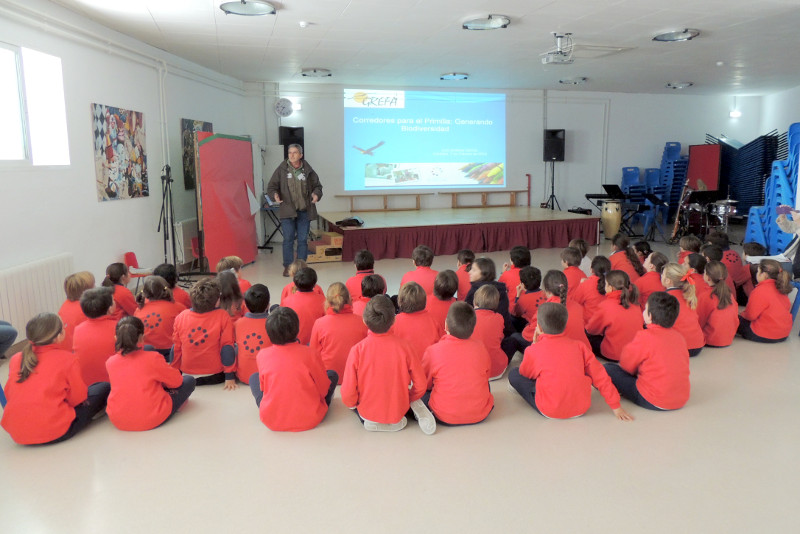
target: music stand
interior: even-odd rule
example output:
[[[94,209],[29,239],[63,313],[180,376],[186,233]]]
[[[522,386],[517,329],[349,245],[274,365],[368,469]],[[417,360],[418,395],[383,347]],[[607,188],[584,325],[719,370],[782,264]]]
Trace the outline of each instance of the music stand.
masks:
[[[645,199],[651,203],[650,210],[652,213],[653,223],[644,238],[647,241],[655,241],[655,232],[657,229],[664,243],[667,243],[667,239],[662,229],[657,222],[656,213],[656,207],[658,206],[667,205],[661,198],[651,193],[645,193]]]
[[[271,252],[273,251],[274,247],[270,244],[275,235],[280,232],[283,236],[280,220],[277,215],[280,204],[275,202],[265,193],[264,194],[265,201],[261,206],[260,210],[262,214],[262,222],[264,229],[264,235],[265,239],[263,244],[258,246],[258,249],[267,249]],[[275,227],[269,236],[267,236],[267,219],[271,220]],[[266,217],[263,216],[266,212]]]

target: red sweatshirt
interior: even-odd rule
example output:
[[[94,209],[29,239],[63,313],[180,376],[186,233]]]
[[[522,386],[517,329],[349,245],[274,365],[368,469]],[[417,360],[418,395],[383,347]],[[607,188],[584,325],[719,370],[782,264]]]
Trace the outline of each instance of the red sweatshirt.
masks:
[[[22,384],[17,381],[22,359],[22,353],[15,354],[9,361],[9,379],[4,387],[8,402],[3,411],[2,426],[17,444],[37,444],[46,443],[62,436],[66,433],[75,418],[74,407],[87,399],[87,387],[81,377],[81,371],[76,358],[70,353],[51,344],[33,348],[39,362],[31,374]]]
[[[164,388],[176,388],[182,385],[182,376],[179,371],[170,367],[160,353],[150,351],[138,350],[122,356],[119,352],[109,358],[106,364],[111,385],[111,392],[108,398],[107,413],[112,423],[120,430],[133,431],[149,430],[158,426],[168,418],[172,410],[172,400]]]
[[[73,342],[74,328],[79,324],[87,319],[80,306],[80,302],[67,300],[62,305],[58,313],[62,321],[65,333],[65,338],[60,347],[69,351],[73,351]]]
[[[568,319],[564,335],[569,338],[583,343],[591,352],[591,346],[586,335],[582,308],[578,303],[568,299],[566,305],[568,313]],[[528,341],[532,341],[534,332],[537,324],[529,324],[522,332],[522,337]],[[555,296],[549,298],[546,302],[561,303],[559,297]]]
[[[781,293],[777,290],[775,279],[766,279],[758,284],[750,295],[745,309],[741,315],[744,319],[751,321],[752,332],[761,337],[769,339],[783,339],[790,334],[792,326],[791,306],[788,296]]]
[[[408,410],[410,403],[422,397],[426,390],[427,380],[420,361],[409,343],[391,333],[377,334],[370,331],[366,338],[353,347],[347,361],[340,392],[343,403],[350,408],[356,407],[361,417],[377,423],[394,424],[400,421]]]
[[[90,385],[96,382],[108,382],[108,376],[105,365],[107,359],[116,352],[115,341],[117,320],[108,315],[98,318],[89,318],[75,328],[73,340],[73,351],[79,363],[84,383]]]
[[[612,270],[621,270],[627,273],[632,283],[636,281],[641,277],[634,268],[625,251],[618,251],[611,254],[609,258]],[[638,259],[634,261],[638,261]]]
[[[366,306],[370,299],[365,297],[362,296],[355,300],[353,300],[353,313],[359,316],[363,316],[363,313],[366,307]]]
[[[516,294],[516,289],[519,285],[521,283],[519,274],[521,269],[512,265],[508,270],[499,275],[498,282],[505,284],[509,298],[509,314],[513,313],[513,306],[512,302],[513,298]]]
[[[725,308],[721,310],[717,309],[719,301],[715,295],[710,295],[708,302],[709,313],[705,316],[705,321],[702,327],[706,342],[708,346],[722,347],[731,345],[738,328],[738,307],[735,301]]]
[[[524,318],[529,323],[536,323],[536,320],[538,312],[538,308],[546,299],[546,297],[543,290],[528,291],[526,290],[516,299],[514,307],[514,315]]]
[[[705,346],[705,339],[699,321],[698,315],[696,311],[690,308],[681,290],[676,288],[671,288],[666,291],[677,298],[680,306],[678,318],[672,328],[683,335],[689,350],[699,348]]]
[[[427,298],[426,308],[425,309],[434,320],[441,331],[444,332],[447,314],[449,311],[450,307],[456,300],[454,297],[447,300],[441,300],[435,296],[432,295]]]
[[[142,320],[145,326],[144,343],[152,346],[157,349],[169,349],[173,344],[172,336],[175,318],[186,309],[182,304],[174,302],[161,300],[157,301],[149,301],[145,303],[144,307],[135,311],[134,316]]]
[[[605,295],[598,292],[598,283],[599,279],[596,275],[592,275],[584,280],[576,289],[572,296],[572,301],[581,305],[583,309],[584,323],[588,323],[596,312],[599,306],[605,299]]]
[[[411,345],[417,358],[420,360],[424,352],[428,347],[439,341],[444,334],[444,329],[439,327],[434,319],[426,309],[421,311],[410,313],[399,313],[396,317],[392,331],[395,335],[408,341]]]
[[[419,266],[415,270],[405,273],[402,278],[400,286],[410,281],[416,282],[425,290],[426,294],[431,295],[433,294],[433,287],[438,271],[434,270],[429,267]]]
[[[503,335],[504,321],[502,315],[491,310],[483,309],[476,309],[476,324],[472,335],[470,339],[481,343],[489,354],[490,358],[490,378],[495,377],[503,373],[508,365],[509,361],[506,355],[501,348],[501,343],[503,339]]]
[[[185,290],[180,287],[176,285],[172,290],[173,300],[178,303],[182,304],[187,308],[185,309],[190,309],[192,306],[191,300],[189,294]]]
[[[328,409],[325,398],[331,383],[317,353],[311,348],[296,342],[283,345],[274,345],[261,351],[257,357],[260,387],[263,395],[259,408],[260,420],[273,431],[302,431],[314,428],[322,421]]]
[[[652,323],[644,330],[638,333],[632,342],[623,349],[619,364],[623,370],[637,377],[636,385],[639,392],[648,402],[662,409],[671,410],[681,408],[688,401],[690,392],[689,372],[689,357],[687,347],[683,336],[673,328],[664,328]]]
[[[362,296],[361,281],[367,276],[375,274],[373,269],[368,269],[370,270],[357,271],[356,274],[348,279],[345,284],[351,297],[351,302]],[[383,280],[385,288],[388,287],[385,278],[381,276]],[[386,291],[384,288],[384,294]]]
[[[133,315],[138,307],[133,293],[126,287],[116,283],[113,287],[113,299],[116,305],[114,312],[112,316],[116,322],[120,319],[124,317]]]
[[[582,280],[587,278],[584,272],[578,266],[569,266],[563,270],[568,282],[567,287],[567,298],[573,298],[575,292],[579,286]]]
[[[628,344],[643,327],[642,309],[638,306],[632,304],[626,309],[620,303],[620,297],[621,291],[616,290],[607,294],[605,299],[600,305],[597,311],[588,322],[586,326],[587,333],[594,335],[600,335],[604,336],[600,347],[602,355],[608,359],[618,361],[624,346]]]
[[[648,271],[633,284],[636,286],[639,293],[639,303],[642,311],[645,309],[647,300],[652,293],[657,292],[666,291],[661,281],[661,274],[654,271]]]
[[[463,340],[446,334],[440,341],[427,349],[423,357],[423,367],[428,378],[428,387],[431,391],[429,406],[439,420],[452,424],[470,424],[479,422],[486,418],[492,409],[494,400],[489,388],[490,366],[489,356],[482,344],[469,340]]]
[[[464,301],[471,288],[470,275],[466,270],[467,265],[461,265],[456,269],[456,273],[458,280],[457,301]]]
[[[333,370],[338,374],[339,378],[338,384],[341,384],[347,359],[351,349],[367,336],[367,328],[361,316],[354,314],[351,306],[346,304],[338,314],[331,309],[327,310],[326,315],[315,322],[311,333],[310,346],[320,356],[325,369]]]
[[[754,288],[751,277],[749,266],[744,264],[741,257],[735,250],[729,249],[724,251],[722,261],[728,269],[730,278],[735,286],[742,286],[748,297]]]
[[[528,347],[525,351],[519,371],[521,375],[536,381],[535,403],[541,413],[550,418],[566,419],[579,416],[587,412],[591,404],[591,385],[597,388],[612,409],[620,408],[620,397],[604,368],[586,346],[562,334],[554,335],[542,334],[536,343]]]
[[[266,325],[267,313],[255,315],[248,313],[234,324],[235,337],[237,348],[237,361],[236,376],[242,382],[248,385],[251,375],[258,371],[256,359],[259,352],[272,345],[266,332]]]
[[[217,309],[204,313],[199,313],[190,309],[183,312],[176,318],[173,331],[174,353],[174,358],[170,365],[175,368],[185,373],[195,375],[209,375],[221,372],[232,373],[236,372],[236,364],[224,366],[221,360],[221,351],[224,346],[233,347],[235,338],[233,324],[227,312],[222,309]]]
[[[298,336],[300,343],[307,346],[311,337],[311,333],[314,322],[318,319],[324,316],[325,312],[324,306],[326,297],[313,291],[307,292],[298,292],[292,294],[282,301],[281,305],[292,309],[297,313],[300,323],[300,330]]]
[[[238,282],[242,295],[244,295],[246,292],[252,285],[250,282],[245,279],[239,277]]]
[[[290,296],[298,292],[293,282],[289,282],[282,290],[281,295],[280,302],[279,300],[281,306],[285,306],[285,300]],[[325,295],[321,287],[317,283],[312,291],[317,294],[322,296],[324,300]]]

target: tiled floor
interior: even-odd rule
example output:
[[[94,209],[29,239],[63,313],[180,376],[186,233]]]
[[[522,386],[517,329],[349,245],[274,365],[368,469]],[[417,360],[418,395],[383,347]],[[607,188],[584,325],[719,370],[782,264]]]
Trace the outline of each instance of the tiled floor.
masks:
[[[327,417],[317,429],[299,434],[273,433],[260,423],[252,397],[245,387],[229,393],[216,385],[198,389],[179,415],[161,428],[140,434],[117,431],[105,417],[68,442],[48,447],[19,447],[0,432],[0,532],[56,532],[435,532],[800,532],[800,518],[795,511],[800,477],[800,342],[796,328],[787,343],[765,346],[737,339],[730,348],[707,350],[692,360],[692,395],[688,404],[677,412],[653,413],[622,402],[637,419],[630,424],[617,421],[596,391],[590,411],[581,418],[564,421],[544,419],[508,390],[505,379],[492,383],[496,406],[486,422],[471,427],[439,428],[434,436],[425,436],[415,424],[396,434],[366,433],[336,394]],[[287,279],[281,277],[280,249],[261,253],[256,264],[245,267],[245,278],[267,284],[276,298]],[[402,274],[412,266],[409,259],[380,260],[376,267],[395,292]],[[316,264],[322,288],[353,273],[353,264]],[[559,267],[558,250],[534,250],[533,262],[544,271]],[[436,257],[434,269],[455,268],[454,256]],[[491,253],[498,266],[507,259],[505,253]],[[677,247],[657,246],[674,257]]]

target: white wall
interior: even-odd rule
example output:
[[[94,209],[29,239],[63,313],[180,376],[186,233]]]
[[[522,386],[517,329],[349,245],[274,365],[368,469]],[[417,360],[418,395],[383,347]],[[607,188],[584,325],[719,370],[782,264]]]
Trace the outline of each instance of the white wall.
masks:
[[[4,42],[31,48],[60,57],[63,69],[71,164],[67,167],[0,166],[0,221],[4,230],[0,235],[0,269],[64,252],[74,254],[76,270],[90,270],[100,280],[108,264],[122,259],[123,252],[130,250],[136,252],[141,265],[154,265],[163,262],[163,236],[156,231],[161,203],[161,169],[166,162],[172,167],[176,220],[195,216],[194,194],[183,189],[180,137],[180,118],[211,120],[217,133],[248,134],[263,142],[266,137],[263,122],[252,117],[263,117],[263,97],[247,96],[241,82],[219,75],[104,28],[47,2],[35,0],[18,10],[0,9],[0,34]],[[90,103],[111,105],[143,112],[145,120],[150,196],[145,198],[100,203],[96,196]],[[159,79],[159,68],[166,69],[163,99]],[[52,18],[43,30],[38,29],[42,14]]]
[[[774,94],[764,97],[764,101],[763,112],[761,116],[761,130],[765,133],[772,130],[777,130],[781,133],[787,131],[790,125],[794,123],[800,122],[800,86],[792,89]]]

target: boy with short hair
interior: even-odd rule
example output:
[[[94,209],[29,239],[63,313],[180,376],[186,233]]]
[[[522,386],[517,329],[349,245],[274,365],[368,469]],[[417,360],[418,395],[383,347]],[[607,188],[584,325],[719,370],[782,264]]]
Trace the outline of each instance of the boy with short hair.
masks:
[[[271,345],[266,329],[266,323],[270,301],[270,294],[266,285],[256,284],[250,287],[243,297],[248,312],[234,324],[236,344],[237,360],[236,376],[241,382],[248,384],[252,375],[258,371],[256,358],[259,352]]]
[[[566,419],[583,415],[591,406],[591,386],[597,388],[618,419],[626,421],[634,420],[620,405],[620,397],[608,375],[589,348],[582,343],[566,337],[564,333],[568,317],[567,309],[563,304],[547,302],[541,305],[538,312],[538,321],[532,345],[526,349],[521,366],[509,371],[509,383],[533,408],[548,418]]]
[[[480,342],[490,355],[490,380],[495,380],[501,378],[505,371],[513,354],[509,357],[502,349],[504,322],[502,315],[496,312],[499,305],[499,292],[495,286],[489,285],[483,285],[475,292],[474,299],[476,322],[471,339]]]
[[[243,260],[237,256],[227,256],[218,261],[216,272],[219,273],[228,270],[232,270],[238,280],[241,291],[243,295],[251,286],[250,282],[241,277],[241,269],[243,265]]]
[[[458,282],[457,301],[464,301],[471,288],[470,276],[469,271],[475,259],[475,255],[473,251],[468,249],[462,249],[457,254],[457,267],[456,274],[458,278]]]
[[[620,394],[638,405],[648,409],[665,411],[679,409],[688,401],[690,392],[689,372],[689,354],[684,337],[672,328],[678,316],[680,307],[677,298],[665,292],[655,292],[650,295],[643,315],[647,328],[638,333],[630,344],[624,347],[618,364],[606,363],[605,368]]]
[[[398,305],[400,312],[396,317],[393,330],[395,335],[407,340],[414,348],[417,357],[421,358],[425,350],[431,345],[439,341],[444,334],[444,325],[440,326],[426,309],[427,296],[423,288],[415,282],[408,282],[401,287],[398,296]]]
[[[430,409],[438,421],[447,425],[465,425],[478,423],[484,420],[493,409],[494,399],[489,388],[490,366],[490,357],[484,346],[471,338],[476,322],[475,312],[466,302],[456,302],[450,307],[446,319],[446,335],[438,342],[427,349],[423,355],[422,364],[428,378],[428,393],[423,397],[423,401]]]
[[[579,267],[582,258],[579,250],[569,247],[563,249],[560,256],[561,260],[562,270],[567,278],[568,282],[567,287],[567,297],[570,298],[574,292],[579,286],[582,280],[586,278],[586,275]]]
[[[173,357],[171,366],[195,377],[197,386],[224,383],[224,390],[237,390],[236,377],[236,359],[234,345],[235,341],[233,324],[227,311],[217,308],[221,291],[216,279],[210,277],[199,280],[190,291],[192,308],[182,312],[176,317],[173,333]]]
[[[279,307],[266,319],[266,330],[272,345],[257,354],[258,373],[250,377],[249,384],[259,410],[261,421],[273,431],[305,431],[315,427],[325,418],[339,376],[332,370],[326,371],[318,354],[310,347],[297,343],[300,322],[297,315],[291,308]]]
[[[369,275],[361,280],[361,297],[352,301],[353,313],[357,315],[362,315],[367,304],[371,298],[377,295],[385,294],[386,288],[385,280],[380,275]]]
[[[746,305],[749,296],[754,288],[754,284],[752,283],[750,269],[743,262],[741,257],[738,252],[730,248],[730,242],[728,234],[720,230],[716,230],[709,233],[706,237],[706,242],[713,245],[720,247],[723,253],[723,257],[720,261],[727,267],[729,274],[729,278],[733,283],[736,289],[734,293],[737,301],[740,305]]]
[[[351,297],[351,301],[355,302],[362,295],[361,290],[361,281],[367,276],[375,274],[374,269],[374,256],[368,249],[362,249],[357,252],[354,258],[354,262],[357,273],[348,279],[345,284]],[[384,282],[384,286],[386,286],[385,278],[381,277]]]
[[[301,344],[308,345],[310,341],[313,324],[319,318],[324,316],[325,312],[324,306],[326,297],[314,291],[317,281],[317,275],[314,269],[307,267],[298,270],[294,275],[293,282],[298,290],[284,299],[280,306],[292,308],[298,315],[300,322],[300,329],[298,338]]]
[[[368,431],[397,431],[403,429],[407,422],[405,415],[410,406],[425,435],[435,433],[435,419],[421,400],[426,388],[427,380],[420,361],[409,343],[391,332],[395,319],[395,308],[390,299],[384,295],[377,295],[370,300],[364,311],[363,320],[369,330],[367,337],[352,348],[348,358],[341,387],[341,399],[346,406],[355,410]]]
[[[520,283],[516,289],[516,297],[514,301],[512,322],[517,332],[521,332],[527,324],[534,324],[536,320],[538,307],[545,302],[547,298],[540,287],[542,278],[541,272],[537,267],[527,266],[520,269]]]
[[[116,320],[112,317],[115,307],[112,289],[105,287],[85,290],[80,297],[81,310],[87,319],[76,326],[73,335],[73,351],[79,363],[84,384],[90,385],[97,382],[109,382],[108,373],[105,365],[108,358],[116,353]]]
[[[498,279],[498,282],[504,283],[507,288],[508,295],[514,295],[520,283],[520,277],[519,273],[522,268],[531,265],[531,254],[529,248],[522,246],[516,246],[511,249],[510,254],[511,264],[507,263],[503,263],[503,272]],[[509,297],[509,315],[513,310],[513,306]]]
[[[434,257],[432,249],[424,245],[420,245],[415,248],[412,253],[412,261],[415,266],[415,270],[405,273],[401,280],[401,287],[408,282],[413,281],[419,284],[424,289],[426,294],[432,294],[435,277],[439,273],[431,268]]]
[[[73,340],[74,328],[79,324],[87,319],[80,306],[80,298],[83,292],[94,287],[95,283],[94,277],[88,270],[68,275],[64,282],[64,288],[67,299],[59,309],[58,314],[62,321],[65,334],[65,338],[60,346],[65,350],[73,351]]]
[[[437,274],[434,284],[433,296],[426,299],[426,309],[434,320],[442,332],[444,332],[446,318],[450,307],[457,300],[453,297],[458,289],[458,279],[456,273],[451,270],[447,269]]]

